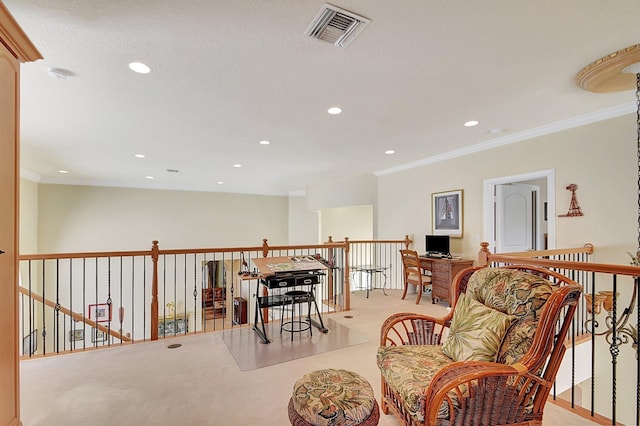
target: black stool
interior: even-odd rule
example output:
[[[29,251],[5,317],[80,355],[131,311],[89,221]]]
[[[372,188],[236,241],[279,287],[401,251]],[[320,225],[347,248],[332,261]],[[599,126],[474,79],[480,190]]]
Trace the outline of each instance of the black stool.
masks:
[[[284,292],[284,302],[281,317],[281,323],[280,334],[283,330],[291,333],[291,339],[293,342],[293,333],[309,330],[311,335],[312,337],[311,309],[311,304],[316,300],[311,292],[298,290]],[[291,314],[290,321],[284,322],[284,313],[289,304],[291,307]],[[307,316],[303,322],[302,315],[302,304],[306,302],[307,304]],[[295,306],[298,305],[298,316],[296,321],[295,314]]]

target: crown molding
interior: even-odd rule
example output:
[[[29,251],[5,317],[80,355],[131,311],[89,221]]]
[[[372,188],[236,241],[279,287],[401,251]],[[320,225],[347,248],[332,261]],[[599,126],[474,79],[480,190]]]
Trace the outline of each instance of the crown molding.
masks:
[[[577,116],[566,120],[559,121],[546,125],[490,140],[478,143],[471,146],[428,157],[424,159],[387,169],[374,172],[374,175],[381,176],[396,173],[423,166],[496,148],[502,146],[525,141],[533,138],[574,128],[632,113],[637,109],[634,101],[602,110]]]

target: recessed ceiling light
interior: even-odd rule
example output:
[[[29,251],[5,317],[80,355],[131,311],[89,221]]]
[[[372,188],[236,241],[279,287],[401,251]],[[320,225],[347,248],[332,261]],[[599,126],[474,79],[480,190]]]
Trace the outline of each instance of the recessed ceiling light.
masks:
[[[479,121],[475,120],[471,120],[464,123],[465,128],[466,127],[471,127],[475,126],[479,124]]]
[[[332,107],[327,110],[327,111],[329,114],[334,115],[340,114],[342,111],[342,109],[338,107]]]
[[[494,128],[489,131],[490,134],[498,134],[503,132],[504,130],[501,128]]]
[[[153,176],[147,176],[144,178],[151,180],[155,179],[154,178]]]
[[[259,144],[264,145],[269,145],[270,143],[270,141],[266,140],[263,140],[259,141]]]
[[[386,149],[385,154],[390,155],[395,153],[395,150],[387,150]]]
[[[67,174],[70,173],[66,170],[59,170],[58,172],[62,174]]]
[[[218,180],[217,184],[221,185],[225,183],[223,181],[219,181]]]
[[[144,74],[150,73],[151,70],[149,66],[143,63],[139,62],[132,62],[130,63],[129,64],[129,68],[133,71],[137,73]]]
[[[236,168],[240,168],[243,166],[240,164],[234,164],[233,167]]]
[[[137,158],[146,158],[146,155],[142,154],[135,154],[133,155]]]

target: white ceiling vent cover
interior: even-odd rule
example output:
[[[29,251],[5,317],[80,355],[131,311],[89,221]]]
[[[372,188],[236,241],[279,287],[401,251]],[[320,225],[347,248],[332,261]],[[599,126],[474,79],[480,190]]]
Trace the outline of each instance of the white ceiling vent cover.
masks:
[[[346,48],[355,38],[371,21],[365,17],[359,16],[350,12],[325,3],[306,30],[304,35],[319,39],[333,44],[339,47]]]

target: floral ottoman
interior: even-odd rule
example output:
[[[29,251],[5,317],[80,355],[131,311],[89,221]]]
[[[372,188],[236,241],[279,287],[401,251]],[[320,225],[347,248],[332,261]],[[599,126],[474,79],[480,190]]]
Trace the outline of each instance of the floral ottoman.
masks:
[[[295,383],[292,396],[289,401],[288,410],[289,418],[293,426],[341,426],[360,425],[364,426],[377,425],[379,420],[379,410],[372,387],[363,377],[353,372],[341,369],[323,369],[306,374]]]

